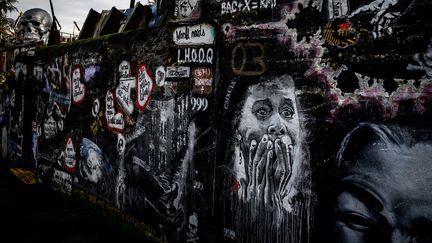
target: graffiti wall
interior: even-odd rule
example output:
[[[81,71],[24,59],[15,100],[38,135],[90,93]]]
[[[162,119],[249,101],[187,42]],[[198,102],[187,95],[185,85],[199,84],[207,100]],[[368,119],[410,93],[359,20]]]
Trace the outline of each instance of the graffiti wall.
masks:
[[[39,180],[67,194],[77,194],[112,212],[123,214],[123,219],[139,223],[148,239],[158,242],[430,242],[432,187],[431,141],[432,76],[431,72],[432,26],[428,17],[432,4],[423,0],[387,0],[365,1],[343,0],[250,0],[178,0],[173,4],[165,26],[125,33],[36,50],[19,55],[15,62],[16,82],[8,90],[9,158],[27,156],[37,170]]]
[[[33,56],[20,56],[27,69],[18,83],[33,83],[34,87],[30,114],[35,158],[39,180],[67,194],[87,193],[148,225],[153,231],[147,233],[154,241],[183,241],[190,237],[206,239],[206,235],[188,234],[189,222],[195,225],[211,211],[210,198],[213,193],[211,170],[214,166],[215,141],[213,89],[216,58],[215,31],[211,24],[203,24],[147,30],[100,40],[96,39],[82,44],[37,50]],[[21,93],[15,93],[13,105],[21,107]],[[11,128],[11,140],[15,132]]]
[[[424,12],[432,6],[426,1],[237,1],[224,1],[210,1],[208,7],[220,29],[220,79],[218,83],[217,103],[222,125],[219,130],[217,162],[219,196],[216,209],[223,217],[218,219],[219,239],[228,242],[386,242],[393,240],[410,241],[432,240],[425,230],[430,222],[427,215],[431,208],[425,205],[430,201],[431,177],[426,173],[432,168],[427,154],[430,149],[430,70],[430,21]]]

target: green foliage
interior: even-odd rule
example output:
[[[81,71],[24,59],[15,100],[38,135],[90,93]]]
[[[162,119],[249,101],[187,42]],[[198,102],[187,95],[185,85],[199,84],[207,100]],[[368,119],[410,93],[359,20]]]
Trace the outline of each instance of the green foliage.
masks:
[[[6,14],[9,12],[17,11],[17,8],[13,5],[15,4],[19,1],[16,0],[1,0],[0,3],[0,27],[4,27],[7,23]]]
[[[17,8],[13,5],[19,2],[16,0],[3,0],[1,1],[0,2],[0,11],[3,17],[5,18],[5,14],[6,16],[7,12],[10,12],[17,11]]]
[[[7,34],[6,30],[9,29],[9,25],[8,21],[6,17],[7,13],[10,12],[17,11],[17,9],[14,5],[19,1],[17,0],[1,0],[0,3],[0,35],[1,33],[0,40],[0,46],[9,46],[11,41],[11,36],[7,35]]]

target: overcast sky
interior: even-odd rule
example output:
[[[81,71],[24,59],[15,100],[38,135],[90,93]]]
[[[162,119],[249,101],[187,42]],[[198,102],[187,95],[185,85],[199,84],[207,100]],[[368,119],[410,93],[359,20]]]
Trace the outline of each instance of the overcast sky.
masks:
[[[74,27],[73,21],[76,21],[80,29],[81,28],[85,20],[90,9],[92,8],[98,12],[101,12],[101,10],[110,9],[114,6],[118,9],[124,9],[129,8],[130,0],[52,0],[54,7],[54,12],[61,26],[61,32],[73,33]],[[15,5],[19,11],[25,12],[27,10],[33,8],[41,8],[47,11],[51,16],[51,11],[50,7],[49,0],[18,0],[18,3]],[[15,12],[11,13],[8,13],[8,17],[14,19],[18,18],[19,12]],[[140,2],[144,4],[148,1],[142,1],[136,0],[135,3]],[[75,28],[75,34],[78,34],[78,32]]]

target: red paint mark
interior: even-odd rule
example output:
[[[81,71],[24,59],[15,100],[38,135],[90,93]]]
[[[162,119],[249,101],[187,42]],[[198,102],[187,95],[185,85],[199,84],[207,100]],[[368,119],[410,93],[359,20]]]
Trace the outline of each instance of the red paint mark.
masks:
[[[240,188],[241,186],[240,182],[236,179],[234,179],[232,185],[232,190],[233,192],[237,192]]]
[[[345,22],[343,23],[342,23],[338,25],[338,29],[345,31],[349,30],[350,29],[352,24],[349,22]]]

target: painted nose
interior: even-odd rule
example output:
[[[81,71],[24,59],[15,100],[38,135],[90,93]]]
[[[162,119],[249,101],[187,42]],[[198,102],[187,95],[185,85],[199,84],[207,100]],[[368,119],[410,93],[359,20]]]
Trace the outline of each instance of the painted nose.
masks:
[[[283,126],[278,122],[278,123],[271,124],[268,128],[268,131],[267,131],[269,135],[278,136],[282,136],[287,134],[287,131],[285,127]]]

